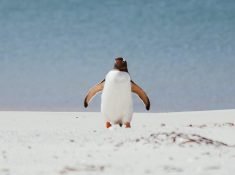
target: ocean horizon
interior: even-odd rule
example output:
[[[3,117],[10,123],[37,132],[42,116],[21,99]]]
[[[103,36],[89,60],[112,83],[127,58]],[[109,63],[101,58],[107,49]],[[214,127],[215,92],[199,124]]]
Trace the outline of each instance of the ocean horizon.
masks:
[[[115,57],[121,56],[127,60],[131,78],[147,92],[151,102],[151,112],[164,112],[230,109],[235,109],[235,56],[235,1],[231,0],[222,1],[216,0],[186,0],[172,1],[158,0],[138,1],[128,0],[124,1],[108,0],[95,1],[75,0],[42,0],[38,1],[32,0],[0,0],[0,110],[25,111],[100,111],[100,94],[95,97],[86,110],[83,106],[83,101],[86,94],[89,89],[104,78],[108,71],[112,69]],[[134,95],[134,112],[146,112],[145,107],[136,95]]]

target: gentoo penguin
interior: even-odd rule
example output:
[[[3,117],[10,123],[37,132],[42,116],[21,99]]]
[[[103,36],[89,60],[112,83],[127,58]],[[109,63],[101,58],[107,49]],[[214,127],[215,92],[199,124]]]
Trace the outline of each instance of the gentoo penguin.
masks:
[[[106,128],[112,127],[112,124],[118,124],[121,126],[124,124],[127,129],[131,127],[130,121],[131,122],[133,114],[133,107],[132,96],[131,92],[135,93],[138,95],[145,105],[147,110],[151,109],[150,108],[150,103],[149,99],[144,90],[131,80],[128,70],[127,66],[127,62],[121,57],[115,58],[114,68],[110,71],[109,71],[104,80],[92,87],[88,92],[85,98],[84,103],[84,107],[88,107],[88,105],[91,100],[97,93],[102,91],[101,100],[101,112],[104,117],[106,121]]]

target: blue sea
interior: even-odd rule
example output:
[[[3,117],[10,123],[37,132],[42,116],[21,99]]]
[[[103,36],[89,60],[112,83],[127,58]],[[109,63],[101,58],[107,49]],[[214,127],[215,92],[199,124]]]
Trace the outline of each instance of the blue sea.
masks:
[[[162,112],[225,109],[235,108],[235,0],[229,0],[106,0],[0,0],[0,110],[27,110],[50,111],[100,111],[100,95],[96,96],[87,110],[83,106],[83,100],[89,88],[104,78],[105,74],[113,67],[115,57],[122,56],[128,61],[129,71],[133,80],[143,88],[149,96],[151,101],[151,112]],[[144,112],[145,108],[141,101],[134,95],[135,112]]]

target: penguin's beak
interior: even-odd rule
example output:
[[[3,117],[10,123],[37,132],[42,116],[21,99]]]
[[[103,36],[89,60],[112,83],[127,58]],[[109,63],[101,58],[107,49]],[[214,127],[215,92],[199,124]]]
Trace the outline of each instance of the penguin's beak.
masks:
[[[115,60],[116,65],[120,66],[124,63],[123,62],[122,60]]]
[[[115,61],[114,67],[119,70],[121,71],[125,71],[128,72],[127,65],[127,63],[123,58],[119,57],[120,58],[116,58]]]

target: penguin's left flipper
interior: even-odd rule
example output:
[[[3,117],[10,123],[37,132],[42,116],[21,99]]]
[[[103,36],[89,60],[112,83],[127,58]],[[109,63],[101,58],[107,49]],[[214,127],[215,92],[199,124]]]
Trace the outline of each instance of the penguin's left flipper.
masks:
[[[85,108],[88,107],[89,102],[90,102],[95,95],[99,92],[103,90],[104,86],[105,78],[104,80],[92,87],[88,92],[84,100],[84,106]]]
[[[145,105],[147,110],[151,109],[150,108],[150,101],[147,95],[144,91],[144,90],[131,80],[131,88],[132,92],[137,94],[143,102]]]

